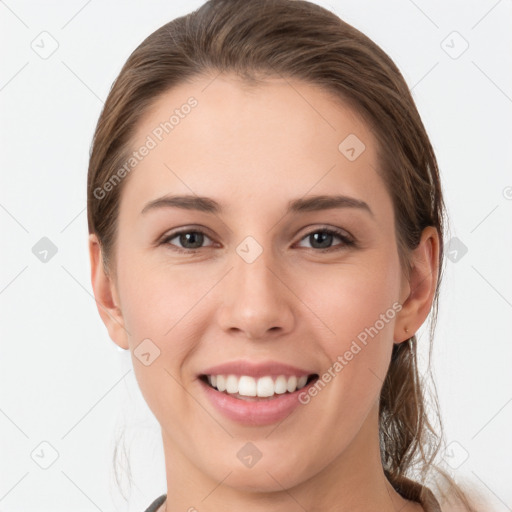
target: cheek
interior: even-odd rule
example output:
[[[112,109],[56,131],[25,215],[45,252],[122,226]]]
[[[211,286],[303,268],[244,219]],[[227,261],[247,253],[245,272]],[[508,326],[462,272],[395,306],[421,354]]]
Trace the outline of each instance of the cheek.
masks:
[[[377,395],[388,368],[393,342],[394,325],[397,314],[401,307],[398,301],[399,293],[399,268],[397,256],[393,252],[386,253],[382,251],[373,258],[368,258],[365,264],[340,267],[337,271],[326,271],[325,275],[315,275],[315,287],[310,287],[308,293],[304,288],[304,293],[307,298],[304,302],[315,312],[321,321],[319,325],[325,333],[321,338],[322,348],[329,361],[329,367],[334,378],[324,374],[326,381],[333,382],[336,398],[361,408],[361,413]]]
[[[199,339],[198,332],[200,328],[197,317],[200,310],[200,299],[209,291],[208,280],[199,280],[191,282],[189,273],[179,269],[156,267],[140,259],[127,257],[118,265],[118,284],[124,323],[129,335],[129,343],[135,374],[141,390],[149,406],[157,416],[162,407],[179,409],[180,404],[168,399],[171,395],[179,401],[182,394],[178,382],[183,380],[183,364]],[[166,392],[162,393],[162,388],[166,388]]]
[[[194,307],[208,290],[208,280],[201,276],[195,278],[191,276],[196,274],[183,266],[168,264],[159,260],[155,261],[141,253],[135,252],[127,255],[119,264],[119,293],[121,297],[123,318],[130,333],[131,345],[136,346],[142,339],[150,338],[159,346],[160,350],[172,350],[179,353],[182,349],[182,343],[186,339],[176,334],[189,324],[189,317],[194,315]]]
[[[316,273],[314,279],[304,279],[301,295],[304,302],[316,315],[323,326],[328,330],[325,338],[329,354],[335,355],[361,334],[360,339],[364,339],[364,333],[373,326],[377,328],[379,334],[387,338],[392,331],[399,297],[399,274],[398,260],[392,252],[388,253],[375,251],[374,257],[368,257],[360,262],[353,261],[335,268],[327,268]]]

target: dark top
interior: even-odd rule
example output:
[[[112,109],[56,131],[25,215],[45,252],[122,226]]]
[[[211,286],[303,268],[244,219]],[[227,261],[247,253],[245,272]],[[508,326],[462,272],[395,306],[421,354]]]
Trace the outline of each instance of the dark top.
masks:
[[[401,484],[401,489],[397,491],[405,498],[420,503],[424,509],[425,512],[442,512],[439,503],[432,492],[428,487],[423,487],[419,484],[413,481],[404,478]],[[154,501],[145,512],[156,512],[161,505],[163,504],[166,498],[166,494],[163,494]],[[425,496],[422,500],[419,494],[422,489]]]
[[[166,494],[164,494],[159,497],[147,508],[145,512],[156,512],[159,507],[163,504],[166,498]]]

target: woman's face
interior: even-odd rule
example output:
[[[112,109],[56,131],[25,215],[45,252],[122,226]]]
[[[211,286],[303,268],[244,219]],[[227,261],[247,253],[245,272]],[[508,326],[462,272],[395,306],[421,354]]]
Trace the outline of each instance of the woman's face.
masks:
[[[131,350],[135,373],[144,397],[162,427],[165,452],[182,472],[187,469],[218,482],[245,489],[276,490],[305,481],[345,457],[362,462],[362,447],[376,463],[378,397],[389,363],[393,342],[407,339],[399,311],[410,290],[401,273],[397,250],[392,202],[377,171],[376,141],[370,130],[348,107],[338,104],[324,90],[298,81],[274,79],[252,89],[228,74],[180,85],[160,98],[138,126],[133,146],[140,160],[124,179],[119,215],[115,254],[116,279],[112,298],[119,308],[116,320],[109,323],[109,333],[117,344]],[[231,393],[212,388],[206,376],[215,375],[213,382],[222,389],[222,374]]]

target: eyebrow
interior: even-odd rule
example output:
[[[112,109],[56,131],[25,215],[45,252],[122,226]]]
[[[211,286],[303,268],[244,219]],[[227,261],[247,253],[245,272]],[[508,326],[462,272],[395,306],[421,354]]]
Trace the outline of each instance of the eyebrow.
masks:
[[[368,212],[373,217],[374,213],[366,202],[355,198],[343,195],[318,195],[305,198],[301,198],[289,201],[286,208],[287,213],[299,213],[317,211],[338,208],[353,208]],[[208,197],[192,195],[166,195],[151,201],[146,204],[140,213],[143,214],[151,210],[162,208],[179,208],[189,210],[194,210],[207,213],[220,214],[223,210],[222,205],[213,199]]]

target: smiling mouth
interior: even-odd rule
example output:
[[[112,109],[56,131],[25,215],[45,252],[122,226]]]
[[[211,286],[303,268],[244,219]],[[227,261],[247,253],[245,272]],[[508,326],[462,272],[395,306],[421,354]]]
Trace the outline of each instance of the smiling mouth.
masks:
[[[290,376],[280,375],[276,377],[266,376],[257,378],[245,375],[203,375],[198,378],[203,382],[210,387],[219,392],[241,400],[253,401],[266,400],[272,400],[284,395],[288,395],[296,392],[318,379],[318,375],[314,374],[298,376]]]

